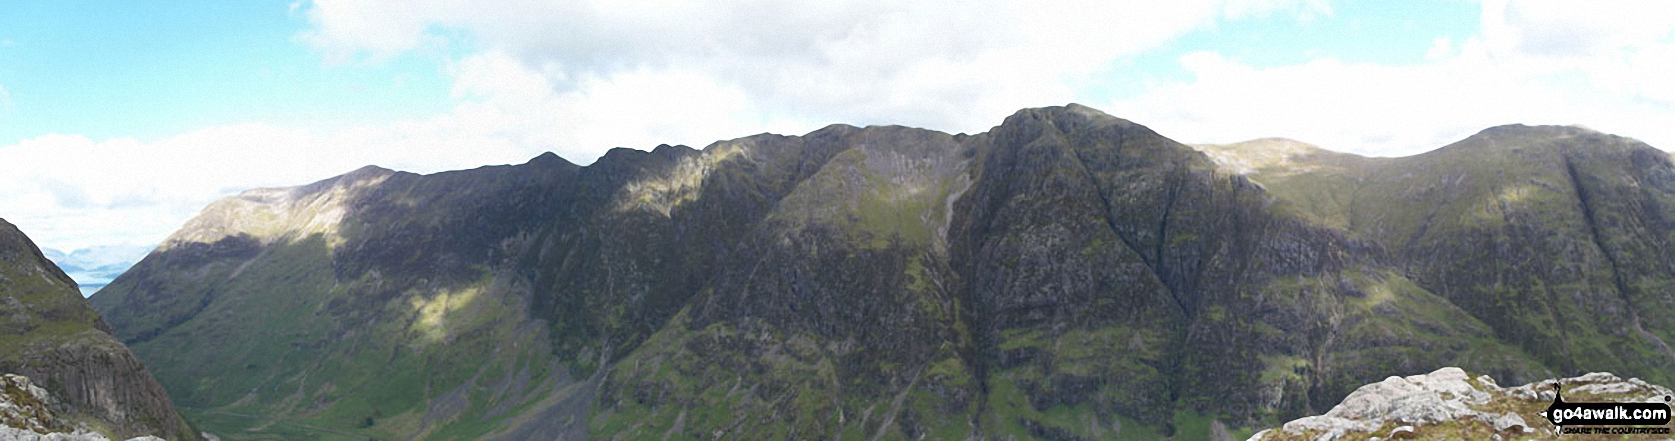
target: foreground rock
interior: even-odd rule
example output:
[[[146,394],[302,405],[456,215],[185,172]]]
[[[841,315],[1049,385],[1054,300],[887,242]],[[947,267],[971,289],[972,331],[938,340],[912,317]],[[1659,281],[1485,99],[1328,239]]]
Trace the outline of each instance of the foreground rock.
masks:
[[[1592,373],[1577,377],[1541,381],[1512,388],[1502,388],[1488,375],[1472,376],[1460,368],[1448,367],[1423,375],[1394,377],[1359,388],[1326,414],[1293,420],[1280,428],[1257,433],[1249,441],[1314,440],[1441,439],[1523,440],[1530,439],[1556,439],[1561,436],[1541,413],[1554,401],[1553,383],[1560,383],[1567,402],[1662,402],[1672,395],[1670,389],[1633,378],[1625,380],[1608,373]],[[1563,434],[1564,439],[1621,439],[1626,435],[1589,435]],[[1644,439],[1668,439],[1668,435],[1651,435]]]
[[[78,424],[59,418],[52,409],[61,405],[45,390],[36,386],[26,377],[4,373],[0,378],[0,440],[35,441],[107,441],[106,437],[94,432],[84,424]],[[149,441],[162,439],[145,435],[128,441]]]

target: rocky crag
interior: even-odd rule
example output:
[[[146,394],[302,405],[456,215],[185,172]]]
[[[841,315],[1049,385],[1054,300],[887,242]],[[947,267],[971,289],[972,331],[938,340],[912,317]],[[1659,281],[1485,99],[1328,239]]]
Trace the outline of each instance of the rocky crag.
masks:
[[[113,337],[109,327],[81,296],[74,282],[41,254],[34,244],[13,225],[0,219],[0,373],[7,374],[2,386],[10,401],[0,405],[0,423],[18,431],[123,438],[154,435],[173,440],[196,440],[198,436],[176,412],[164,390],[127,348]]]
[[[1502,388],[1488,375],[1471,375],[1459,368],[1449,367],[1428,374],[1388,378],[1383,381],[1361,387],[1324,415],[1307,417],[1286,423],[1280,428],[1263,431],[1251,437],[1249,441],[1423,439],[1529,440],[1536,439],[1635,439],[1634,435],[1612,434],[1567,434],[1559,432],[1543,413],[1554,400],[1556,383],[1570,402],[1667,403],[1672,395],[1670,389],[1633,378],[1625,380],[1609,373],[1597,372],[1575,377],[1545,380],[1511,388]],[[1651,439],[1666,439],[1669,435],[1658,435]]]
[[[987,133],[954,135],[912,128],[832,126],[801,136],[760,135],[694,148],[663,145],[649,152],[617,148],[585,168],[548,154],[522,164],[420,176],[370,167],[304,187],[255,190],[217,202],[91,300],[197,422],[229,437],[818,439],[1193,439],[1247,437],[1253,430],[1325,410],[1362,384],[1399,373],[1457,366],[1523,382],[1580,369],[1610,369],[1660,381],[1671,372],[1658,341],[1669,339],[1666,261],[1648,260],[1668,250],[1633,242],[1671,235],[1663,207],[1675,207],[1670,160],[1634,162],[1651,148],[1600,134],[1561,143],[1543,128],[1523,128],[1480,156],[1571,158],[1565,176],[1520,177],[1518,169],[1486,167],[1432,179],[1456,157],[1382,170],[1376,197],[1357,193],[1356,209],[1310,208],[1307,201],[1344,197],[1331,183],[1358,182],[1359,164],[1385,161],[1346,156],[1293,173],[1230,165],[1241,149],[1185,146],[1134,123],[1073,105],[1020,111]],[[1518,222],[1489,223],[1495,191],[1450,191],[1490,179],[1583,187],[1588,204],[1547,203]],[[1601,320],[1584,314],[1638,308],[1639,324],[1582,329]],[[1505,225],[1534,225],[1555,218],[1553,230],[1588,234],[1543,237]],[[1540,259],[1545,249],[1507,242],[1530,236],[1569,253]],[[1444,204],[1409,224],[1400,206]],[[1517,275],[1536,264],[1549,271],[1539,286]]]
[[[108,441],[108,438],[96,432],[90,432],[85,426],[59,417],[53,409],[63,406],[43,389],[34,385],[28,378],[11,374],[0,374],[0,439],[20,441]],[[128,441],[162,441],[162,439],[150,435],[133,438]]]

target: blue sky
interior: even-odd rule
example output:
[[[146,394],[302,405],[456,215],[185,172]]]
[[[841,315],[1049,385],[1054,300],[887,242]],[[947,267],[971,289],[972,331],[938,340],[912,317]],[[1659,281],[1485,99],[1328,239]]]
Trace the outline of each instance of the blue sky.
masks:
[[[96,139],[123,137],[153,140],[210,126],[250,122],[330,128],[347,122],[376,123],[415,118],[447,110],[449,84],[437,59],[407,57],[388,63],[325,67],[318,52],[292,39],[308,22],[285,1],[220,2],[68,1],[62,2],[14,2],[0,18],[0,87],[7,89],[10,103],[0,118],[0,141],[7,143],[49,133],[81,134]]]
[[[952,132],[983,132],[1019,108],[1079,102],[1143,124],[1182,142],[1217,143],[1280,136],[1359,154],[1390,156],[1425,152],[1499,123],[1578,124],[1672,148],[1675,140],[1675,7],[1664,1],[1480,1],[1180,0],[1174,1],[732,0],[673,2],[642,0],[508,0],[489,7],[448,0],[306,0],[230,2],[95,1],[9,2],[0,7],[0,213],[45,246],[62,250],[156,245],[210,201],[250,188],[304,184],[370,164],[423,173],[521,161],[550,150],[583,165],[614,146],[649,149],[660,143],[703,144],[764,132],[800,134],[831,123],[911,125]]]
[[[10,98],[0,117],[0,142],[9,143],[49,133],[80,134],[96,140],[121,137],[150,141],[211,126],[256,122],[328,130],[417,119],[447,111],[454,103],[447,63],[467,53],[470,36],[462,34],[441,51],[420,51],[372,60],[327,60],[323,52],[298,38],[310,27],[305,4],[288,1],[215,2],[166,2],[63,1],[11,4],[0,18],[0,83]],[[1283,11],[1265,11],[1249,17],[1205,23],[1153,49],[1113,59],[1108,70],[1076,97],[1081,100],[1126,98],[1144,89],[1146,82],[1178,81],[1191,76],[1177,61],[1183,53],[1212,50],[1256,67],[1282,66],[1325,56],[1345,61],[1395,64],[1422,61],[1434,38],[1466,39],[1477,29],[1478,5],[1465,1],[1443,1],[1334,3],[1328,12],[1299,16]]]

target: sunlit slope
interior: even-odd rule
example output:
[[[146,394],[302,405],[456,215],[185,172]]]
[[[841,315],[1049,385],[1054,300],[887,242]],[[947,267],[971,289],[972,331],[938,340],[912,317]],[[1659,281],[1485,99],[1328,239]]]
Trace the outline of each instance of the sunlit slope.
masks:
[[[337,178],[297,188],[255,190],[213,204],[138,265],[91,299],[139,356],[153,364],[160,380],[205,429],[226,437],[285,438],[343,435],[385,437],[420,434],[473,438],[516,413],[561,392],[572,380],[557,371],[542,325],[523,318],[529,301],[527,285],[518,286],[496,273],[506,268],[491,263],[517,254],[500,239],[550,214],[548,185],[572,178],[576,167],[550,156],[516,167],[490,167],[423,177],[368,167]],[[545,170],[538,179],[521,179],[513,170]]]

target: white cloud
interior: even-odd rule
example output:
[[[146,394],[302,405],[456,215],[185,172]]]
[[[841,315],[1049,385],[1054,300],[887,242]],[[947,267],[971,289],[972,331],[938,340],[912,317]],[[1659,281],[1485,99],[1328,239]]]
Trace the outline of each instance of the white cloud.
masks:
[[[746,0],[628,4],[618,1],[513,1],[487,8],[450,0],[316,0],[304,6],[312,28],[300,37],[339,59],[385,59],[450,41],[514,59],[562,93],[596,94],[587,87],[659,78],[704,83],[688,97],[664,95],[644,104],[699,102],[699,95],[727,89],[752,105],[779,115],[810,121],[907,124],[952,131],[981,131],[1016,108],[1065,103],[1076,98],[1076,88],[1121,56],[1145,51],[1223,16],[1235,18],[1287,12],[1301,16],[1330,15],[1330,6],[1323,0],[1197,0],[1171,2],[995,1],[977,3],[945,0],[907,2],[880,0],[842,2]],[[678,88],[668,93],[688,95]]]
[[[1567,1],[1543,0],[1513,2],[1506,0],[1488,0],[1483,3],[1483,35],[1499,50],[1511,49],[1527,54],[1586,59],[1612,55],[1616,52],[1666,38],[1675,27],[1675,7],[1664,1],[1644,0],[1601,2],[1597,4],[1583,4]]]
[[[1352,64],[1326,58],[1295,65],[1259,69],[1209,52],[1189,54],[1179,60],[1196,77],[1190,81],[1167,84],[1105,106],[1114,113],[1142,122],[1171,137],[1190,142],[1232,142],[1266,136],[1285,136],[1339,150],[1383,156],[1414,154],[1444,145],[1489,126],[1504,124],[1579,124],[1601,131],[1634,137],[1668,150],[1675,146],[1675,80],[1667,74],[1675,70],[1674,13],[1655,11],[1667,3],[1639,3],[1507,2],[1485,1],[1481,34],[1457,45],[1446,39],[1435,40],[1425,62],[1409,65]]]
[[[218,196],[223,186],[272,184],[274,179],[303,178],[303,174],[288,170],[285,158],[275,158],[290,150],[281,148],[297,134],[260,126],[245,126],[210,130],[146,144],[128,138],[96,142],[80,136],[45,135],[0,149],[0,199],[0,206],[8,207],[5,216],[25,230],[40,246],[71,250],[99,245],[155,243],[210,200]],[[231,163],[247,158],[258,163],[240,166]],[[230,146],[251,147],[234,153]]]

